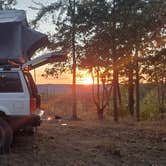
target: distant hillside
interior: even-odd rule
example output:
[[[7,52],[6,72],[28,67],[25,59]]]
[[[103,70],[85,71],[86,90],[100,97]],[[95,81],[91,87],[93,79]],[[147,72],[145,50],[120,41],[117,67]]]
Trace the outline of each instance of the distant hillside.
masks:
[[[37,85],[39,92],[43,93],[46,92],[50,92],[48,93],[53,92],[59,93],[70,92],[71,90],[71,85],[59,84],[39,84],[41,85]]]
[[[41,85],[37,85],[39,93],[71,93],[71,85],[69,84],[39,84]],[[82,94],[83,93],[90,93],[91,91],[91,85],[77,85],[77,92]]]
[[[37,85],[39,92],[40,93],[69,93],[67,94],[71,93],[72,87],[71,89],[72,85],[70,84],[39,84],[41,85]],[[143,97],[147,94],[146,93],[155,88],[156,87],[152,84],[140,84],[140,96]],[[91,85],[79,85],[81,84],[77,85],[77,94],[91,94]],[[102,89],[102,86],[101,87]]]

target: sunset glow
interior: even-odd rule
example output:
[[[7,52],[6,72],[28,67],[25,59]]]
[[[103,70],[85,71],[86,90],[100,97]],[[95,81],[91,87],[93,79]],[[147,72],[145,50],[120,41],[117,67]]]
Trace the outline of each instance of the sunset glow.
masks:
[[[90,85],[94,83],[93,82],[92,78],[88,77],[87,78],[83,78],[82,83],[82,84],[86,85]]]
[[[34,79],[37,84],[72,84],[72,74],[70,73],[64,73],[60,76],[58,77],[60,78],[52,77],[50,76],[46,78],[41,75],[43,74],[45,69],[48,66],[46,65],[41,67],[40,67],[35,70],[36,75],[36,79],[35,80],[34,70],[31,71],[31,73]],[[76,83],[79,84],[85,85],[89,85],[93,84],[93,81],[90,74],[85,70],[77,70],[77,79]]]

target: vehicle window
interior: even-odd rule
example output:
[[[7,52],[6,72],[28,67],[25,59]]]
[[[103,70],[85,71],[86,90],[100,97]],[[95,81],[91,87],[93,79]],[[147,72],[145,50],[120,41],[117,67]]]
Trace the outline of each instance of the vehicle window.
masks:
[[[38,93],[37,88],[30,73],[26,73],[25,76],[25,77],[27,84],[28,87],[31,95],[32,97],[36,97],[36,96]]]
[[[36,99],[36,107],[39,108],[40,108],[41,103],[41,99],[39,94],[38,93],[37,87],[33,79],[31,74],[29,73],[24,73],[27,84],[30,94],[30,96]]]
[[[0,72],[0,93],[12,93],[23,92],[23,87],[22,89],[21,81],[19,77],[19,74],[16,72]]]

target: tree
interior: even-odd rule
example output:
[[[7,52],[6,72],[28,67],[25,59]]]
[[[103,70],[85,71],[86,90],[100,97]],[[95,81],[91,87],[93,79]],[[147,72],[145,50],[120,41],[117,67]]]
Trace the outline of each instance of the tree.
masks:
[[[152,80],[156,83],[157,87],[158,98],[159,112],[160,113],[164,113],[166,110],[165,104],[166,94],[166,73],[165,75],[166,71],[166,49],[162,49],[162,50],[155,55],[155,56],[150,58],[150,60],[152,63],[151,69],[149,71],[150,76]]]
[[[51,13],[53,23],[55,26],[55,33],[50,35],[50,42],[49,49],[61,49],[68,48],[72,55],[70,63],[73,74],[73,118],[77,117],[75,111],[76,105],[76,93],[75,89],[76,79],[76,74],[77,58],[84,57],[81,61],[84,62],[84,67],[89,69],[92,75],[93,80],[97,79],[97,91],[95,101],[98,111],[104,109],[107,102],[105,97],[100,98],[102,93],[100,87],[100,83],[105,86],[111,84],[112,86],[113,112],[115,121],[119,121],[120,108],[122,103],[120,90],[119,77],[123,69],[128,76],[128,94],[129,92],[128,103],[131,115],[136,115],[138,122],[140,118],[140,110],[139,106],[140,96],[139,84],[140,84],[142,65],[143,64],[140,60],[145,53],[145,51],[149,46],[150,36],[161,30],[165,24],[164,19],[165,11],[163,6],[165,6],[164,0],[159,1],[149,0],[120,0],[104,1],[99,0],[75,1],[68,0],[64,1],[58,1],[46,7],[42,6],[35,21],[39,21],[47,13]],[[136,110],[134,112],[134,85],[135,87],[136,100],[135,105]],[[49,73],[53,74],[56,73],[56,68],[52,68]],[[103,112],[101,116],[102,118]]]
[[[113,90],[113,108],[114,120],[118,122],[119,116],[118,100],[120,102],[121,102],[120,95],[119,80],[118,76],[119,68],[117,65],[119,60],[121,56],[120,51],[121,53],[121,41],[120,30],[118,25],[119,21],[117,15],[117,6],[116,6],[118,2],[114,1],[109,2],[105,1],[96,0],[94,1],[87,1],[83,3],[84,7],[80,10],[83,15],[84,13],[83,23],[81,24],[81,28],[82,30],[87,32],[85,34],[88,41],[92,41],[88,43],[95,43],[96,45],[93,50],[96,52],[96,59],[103,60],[107,62],[108,63],[107,68],[111,70],[112,68],[113,72],[112,86]],[[91,56],[94,56],[94,53],[92,53]],[[99,49],[103,51],[99,52]],[[92,62],[92,66],[94,65]]]
[[[0,10],[4,10],[13,8],[14,5],[16,5],[16,0],[1,0],[0,3]]]
[[[139,70],[140,72],[139,59],[139,55],[142,55],[143,57],[143,51],[146,47],[146,43],[150,40],[145,41],[149,36],[149,34],[160,32],[163,27],[163,22],[161,19],[161,15],[163,15],[165,13],[162,7],[166,5],[162,0],[158,2],[152,1],[154,0],[149,0],[149,2],[144,2],[143,5],[142,9],[139,9],[139,4],[136,6],[138,6],[137,10],[138,16],[137,20],[139,20],[139,24],[140,22],[142,27],[140,27],[137,23],[137,31],[136,29],[137,34],[136,38],[138,42],[139,40],[139,45],[136,44],[136,50],[135,54],[136,58],[136,115],[138,122],[140,118],[140,105],[139,100],[140,102],[139,95],[139,83],[140,77]],[[142,16],[140,19],[139,14],[140,12]],[[146,18],[141,20],[142,19],[144,16]],[[162,14],[160,13],[162,10]]]
[[[164,29],[161,29],[161,31],[152,36],[148,36],[150,37],[150,39],[149,43],[147,43],[150,48],[152,49],[148,49],[148,47],[145,51],[146,55],[143,59],[143,63],[144,65],[142,73],[146,74],[147,81],[156,85],[157,89],[158,99],[158,108],[160,113],[166,112],[165,111],[165,102],[166,90],[165,92],[166,86],[166,78],[165,74],[166,70],[166,54],[165,35],[166,33]]]
[[[71,0],[69,0],[70,9],[72,14],[71,15],[72,31],[72,61],[73,65],[72,66],[73,74],[72,89],[72,94],[73,98],[72,109],[73,114],[72,115],[73,120],[76,120],[77,118],[77,104],[76,89],[76,44],[75,46],[76,40],[75,41],[76,35],[76,20],[75,22],[76,15],[75,17],[76,13],[75,15],[76,11],[76,1],[74,0],[73,1],[72,3]]]
[[[163,9],[164,3],[165,5],[164,1],[157,2],[152,0],[147,1],[143,1],[139,0],[133,1],[127,0],[129,1],[119,1],[119,6],[122,6],[118,9],[122,12],[117,16],[123,21],[119,23],[124,26],[123,28],[125,29],[122,34],[123,34],[123,38],[125,39],[123,45],[125,49],[126,55],[128,54],[129,58],[129,62],[126,67],[128,68],[129,76],[129,108],[132,115],[133,113],[134,105],[133,100],[134,102],[133,93],[133,78],[135,72],[136,102],[136,116],[138,121],[139,121],[140,115],[140,108],[139,104],[140,98],[139,90],[140,72],[141,69],[140,64],[140,57],[143,56],[146,45],[145,43],[149,41],[150,40],[146,38],[150,35],[149,34],[158,32],[161,29],[161,25],[163,24],[163,17],[160,17],[165,13]],[[124,19],[126,19],[125,23]]]
[[[87,43],[87,44],[84,48],[84,58],[81,59],[81,62],[80,67],[84,69],[88,69],[93,81],[92,90],[92,95],[93,101],[96,107],[97,111],[97,115],[99,120],[103,120],[104,118],[104,112],[109,103],[112,86],[112,82],[110,80],[110,74],[108,66],[108,60],[104,59],[103,56],[107,53],[103,50],[103,44],[104,44],[102,40],[98,40],[99,38],[97,38],[97,34],[96,34],[93,40],[89,41],[91,43]],[[100,37],[100,39],[102,39],[101,36]]]
[[[93,100],[97,110],[97,115],[99,120],[103,120],[104,116],[104,111],[107,106],[109,102],[110,96],[110,75],[109,70],[110,72],[109,59],[109,44],[107,40],[108,38],[105,36],[109,35],[106,28],[108,25],[108,4],[104,1],[94,0],[96,1],[85,1],[79,4],[78,9],[78,13],[79,19],[76,21],[79,21],[79,32],[82,34],[83,38],[83,43],[82,48],[80,51],[82,55],[81,64],[81,68],[86,69],[88,69],[92,77],[93,82],[92,89],[92,94]],[[81,16],[84,15],[84,17]]]
[[[95,40],[98,42],[93,42],[94,41],[94,37],[90,37],[87,39],[91,41],[96,44],[96,47],[93,47],[93,50],[98,50],[96,55],[96,59],[104,60],[104,59],[109,62],[107,66],[107,68],[109,68],[113,70],[112,88],[113,88],[113,108],[114,120],[118,122],[119,116],[119,108],[121,104],[120,90],[119,85],[119,72],[120,68],[118,65],[122,58],[126,53],[125,52],[124,46],[128,36],[124,36],[123,34],[126,34],[125,27],[124,27],[126,20],[121,13],[122,11],[123,4],[119,3],[119,1],[113,1],[109,2],[96,0],[94,1],[87,1],[89,2],[83,4],[84,6],[81,12],[85,16],[81,28],[87,32],[89,32],[87,36],[95,36]],[[99,54],[99,47],[102,51],[102,55],[101,52]],[[95,56],[93,52],[91,56]],[[92,66],[94,65],[93,63]],[[119,100],[119,105],[118,103]]]
[[[76,86],[76,76],[77,60],[77,56],[76,51],[77,53],[77,47],[76,45],[77,41],[76,36],[77,32],[76,17],[76,7],[77,3],[76,0],[67,0],[65,1],[61,1],[53,3],[48,6],[46,6],[36,3],[36,4],[41,6],[41,7],[36,18],[33,22],[33,24],[35,24],[43,18],[47,13],[52,14],[52,22],[55,26],[56,32],[52,35],[50,32],[50,43],[49,48],[54,50],[57,49],[66,50],[71,53],[72,56],[69,63],[68,70],[71,69],[73,74],[72,87],[72,99],[73,97],[72,104],[72,119],[75,120],[77,119],[77,107]],[[57,70],[56,65],[52,68],[53,69],[47,70],[47,74],[56,74],[57,76],[56,68]],[[55,15],[58,15],[56,19],[55,21]],[[64,69],[60,71],[65,71]],[[64,65],[61,67],[64,68]]]
[[[140,117],[139,94],[140,69],[140,62],[139,60],[143,53],[144,44],[146,41],[146,37],[150,33],[157,31],[160,26],[160,20],[162,20],[160,17],[164,11],[159,10],[165,1],[155,2],[151,0],[147,1],[138,0],[134,1],[130,0],[124,1],[126,0],[119,1],[115,0],[111,1],[100,1],[97,0],[93,1],[87,1],[83,3],[84,7],[80,8],[80,14],[85,16],[82,21],[80,28],[82,31],[86,31],[87,40],[93,42],[94,36],[99,36],[94,40],[102,40],[103,42],[97,45],[96,41],[96,47],[93,47],[96,52],[96,48],[105,48],[102,50],[107,50],[108,54],[103,55],[98,52],[96,58],[99,57],[102,59],[106,57],[111,60],[107,67],[112,67],[113,73],[113,79],[112,83],[113,87],[113,104],[114,120],[118,121],[119,114],[118,103],[118,96],[121,102],[119,95],[119,73],[121,69],[121,63],[128,68],[129,78],[129,108],[132,115],[134,114],[134,81],[135,79],[136,103],[136,115],[138,122]],[[128,63],[124,64],[126,59],[128,59]],[[156,10],[153,11],[154,6]],[[158,9],[159,13],[155,11]]]

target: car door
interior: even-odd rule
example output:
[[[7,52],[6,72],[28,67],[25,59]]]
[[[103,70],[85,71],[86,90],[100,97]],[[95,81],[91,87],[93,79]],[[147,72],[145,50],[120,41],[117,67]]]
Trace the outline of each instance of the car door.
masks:
[[[22,73],[18,71],[2,71],[4,72],[0,72],[0,111],[4,112],[7,115],[14,115],[12,116],[19,115],[27,115],[29,112],[29,95],[27,91],[27,89],[25,85],[25,81],[22,75],[21,75]]]

